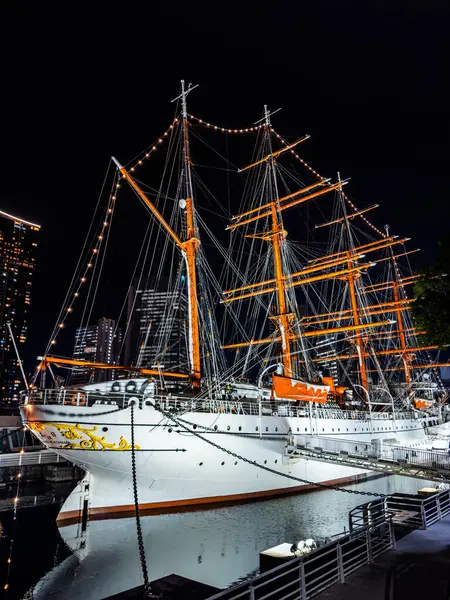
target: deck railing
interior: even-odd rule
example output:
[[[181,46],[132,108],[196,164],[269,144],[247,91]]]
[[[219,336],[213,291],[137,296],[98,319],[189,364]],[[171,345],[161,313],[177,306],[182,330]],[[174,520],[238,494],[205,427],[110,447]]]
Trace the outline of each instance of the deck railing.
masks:
[[[190,411],[235,414],[243,414],[267,416],[273,416],[302,417],[310,419],[350,419],[356,421],[367,421],[371,419],[380,422],[417,418],[417,413],[409,411],[390,413],[377,413],[366,411],[348,411],[342,410],[338,407],[297,406],[295,403],[281,400],[265,401],[250,400],[243,397],[225,399],[191,398],[174,394],[159,395],[150,397],[136,391],[124,392],[64,388],[56,389],[34,390],[28,397],[27,402],[33,404],[52,405],[56,404],[68,406],[87,407],[103,405],[125,407],[133,400],[138,402],[141,409],[146,404],[156,404],[169,411],[184,412]]]

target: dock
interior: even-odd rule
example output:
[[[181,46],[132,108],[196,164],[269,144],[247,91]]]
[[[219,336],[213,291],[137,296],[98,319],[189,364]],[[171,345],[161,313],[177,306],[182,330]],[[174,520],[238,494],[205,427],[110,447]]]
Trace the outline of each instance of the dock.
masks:
[[[287,560],[285,556],[278,565],[265,571],[262,562],[259,575],[211,596],[207,600],[347,600],[408,600],[419,597],[429,597],[448,600],[450,594],[450,490],[434,493],[427,490],[424,495],[398,494],[376,499],[356,507],[349,514],[349,534],[304,556]]]

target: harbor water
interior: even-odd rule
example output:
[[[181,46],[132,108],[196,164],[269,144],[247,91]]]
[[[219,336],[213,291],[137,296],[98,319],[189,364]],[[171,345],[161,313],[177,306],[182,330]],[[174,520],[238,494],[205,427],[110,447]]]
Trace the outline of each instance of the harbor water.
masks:
[[[283,498],[200,511],[148,516],[141,518],[150,580],[173,574],[184,576],[221,589],[256,572],[258,568],[260,552],[282,542],[292,542],[313,537],[320,545],[348,529],[348,513],[353,507],[368,501],[371,497],[331,490],[322,490]],[[56,504],[19,510],[15,522],[10,512],[0,513],[0,571],[4,582],[11,536],[14,541],[7,599],[31,598],[59,600],[86,599],[98,600],[141,584],[142,578],[136,536],[135,520],[131,518],[91,521],[84,533],[78,524],[57,528],[55,521],[58,510]],[[396,476],[388,476],[347,487],[347,491],[367,491],[386,494],[397,492],[414,493],[423,486],[434,486],[431,482]]]

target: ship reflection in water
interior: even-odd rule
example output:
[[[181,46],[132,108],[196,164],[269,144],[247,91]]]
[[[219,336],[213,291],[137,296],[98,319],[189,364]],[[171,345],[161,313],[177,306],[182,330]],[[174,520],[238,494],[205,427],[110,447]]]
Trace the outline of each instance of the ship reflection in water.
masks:
[[[142,524],[150,579],[154,580],[173,573],[220,588],[224,588],[258,569],[259,552],[282,542],[291,542],[311,537],[321,544],[348,527],[348,513],[354,506],[369,501],[370,497],[344,493],[330,490],[288,497],[280,499],[203,511],[142,517]],[[73,554],[41,579],[35,588],[33,598],[40,599],[70,600],[81,598],[100,599],[142,584],[134,518],[91,521],[83,534],[79,525],[63,526],[59,532]],[[433,486],[432,482],[395,476],[370,481],[346,488],[381,493],[407,492],[414,493],[423,486]]]

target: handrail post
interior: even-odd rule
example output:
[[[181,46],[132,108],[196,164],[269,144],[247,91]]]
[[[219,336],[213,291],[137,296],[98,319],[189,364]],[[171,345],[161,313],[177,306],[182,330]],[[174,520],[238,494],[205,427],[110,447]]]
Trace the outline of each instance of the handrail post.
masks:
[[[370,528],[367,528],[366,533],[366,540],[367,560],[368,564],[371,564],[373,561],[372,549],[371,545],[371,541]]]
[[[305,570],[304,562],[302,559],[299,564],[299,574],[300,592],[300,596],[301,600],[306,600],[307,597],[306,592]]]
[[[344,583],[345,581],[344,569],[342,553],[342,548],[340,544],[338,542],[337,547],[338,571],[339,579],[340,583]]]
[[[389,518],[389,526],[391,545],[392,549],[396,550],[396,546],[395,529],[392,520],[392,518]]]
[[[249,590],[249,600],[255,600],[255,596],[254,589],[253,585],[250,585]]]

